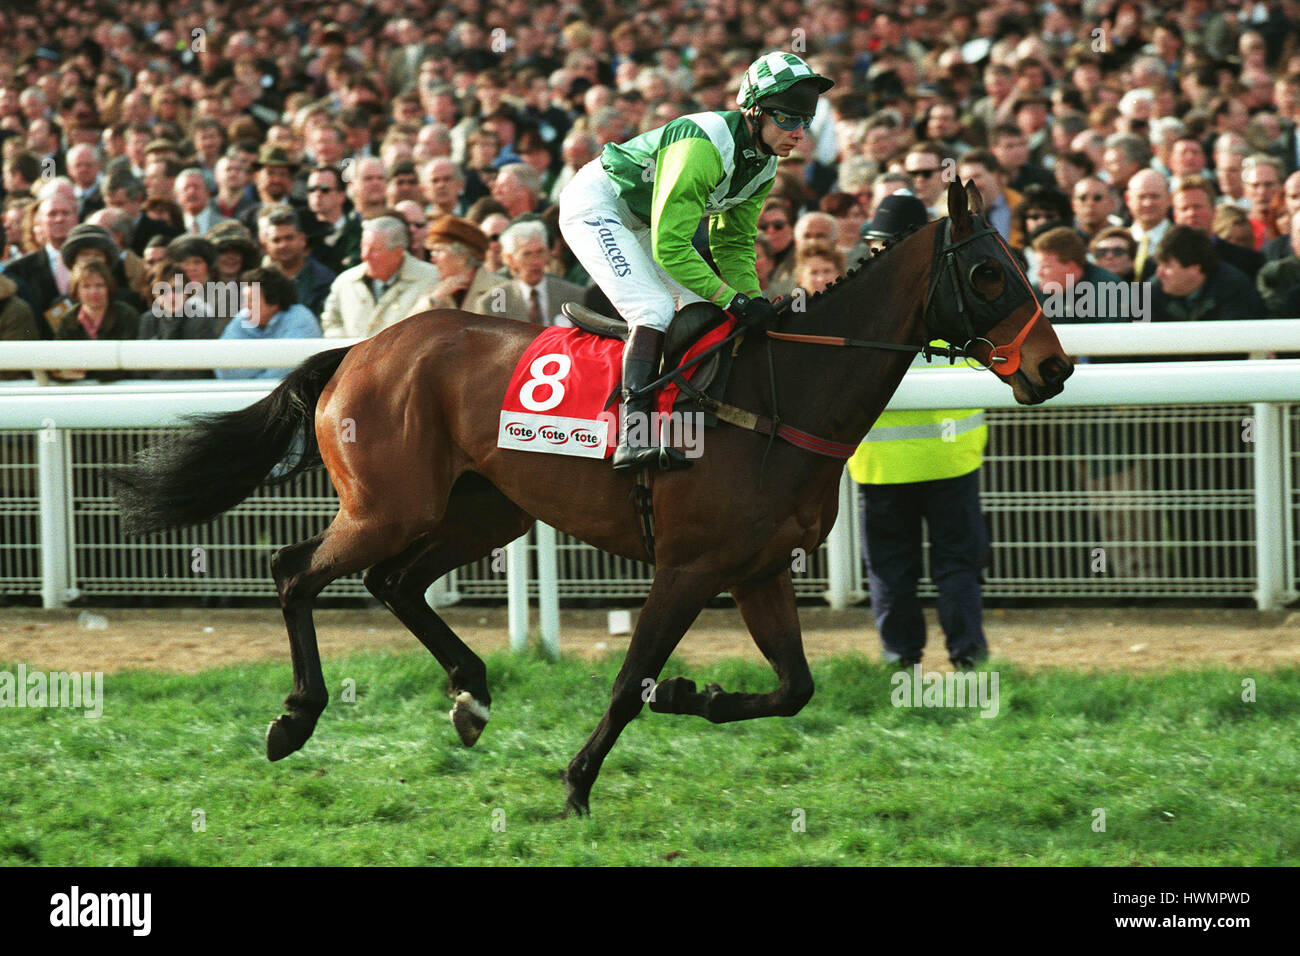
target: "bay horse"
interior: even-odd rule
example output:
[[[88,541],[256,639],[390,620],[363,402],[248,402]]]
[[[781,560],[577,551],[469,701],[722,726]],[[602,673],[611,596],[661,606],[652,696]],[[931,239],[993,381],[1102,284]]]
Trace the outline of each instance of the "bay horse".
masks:
[[[421,312],[352,347],[325,351],[301,363],[268,397],[240,411],[202,417],[112,475],[126,533],[139,534],[208,521],[242,501],[258,487],[323,463],[339,497],[339,511],[322,533],[274,552],[270,565],[289,636],[294,681],[282,715],[268,728],[267,755],[274,762],[304,746],[327,702],[312,614],[314,599],[332,580],[363,570],[366,588],[407,626],[449,674],[453,724],[464,745],[474,744],[491,716],[485,665],[426,603],[425,590],[435,579],[512,541],[539,519],[603,551],[655,564],[654,577],[603,718],[565,771],[568,813],[587,814],[591,788],[617,737],[647,701],[655,712],[695,715],[716,723],[798,713],[813,695],[791,577],[793,556],[814,551],[835,523],[844,455],[826,455],[827,445],[852,451],[885,407],[917,352],[934,338],[966,343],[967,352],[1007,381],[1021,404],[1037,404],[1058,393],[1073,368],[1007,247],[983,219],[978,191],[952,182],[948,191],[949,216],[914,231],[781,321],[794,340],[750,334],[737,351],[725,398],[733,406],[798,426],[797,432],[822,444],[822,452],[724,423],[708,432],[702,457],[688,470],[657,473],[651,482],[655,533],[651,554],[629,499],[634,478],[613,472],[608,460],[542,455],[497,447],[499,414],[516,362],[542,327],[452,310]],[[706,602],[729,590],[754,641],[777,673],[778,687],[770,693],[732,693],[677,677],[660,680],[661,669]]]

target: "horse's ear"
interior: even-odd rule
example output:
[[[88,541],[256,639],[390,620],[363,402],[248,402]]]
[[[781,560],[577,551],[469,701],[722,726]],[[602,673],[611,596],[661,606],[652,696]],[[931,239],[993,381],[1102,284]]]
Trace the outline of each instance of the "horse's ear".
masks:
[[[949,183],[947,198],[948,215],[952,222],[954,235],[962,233],[970,229],[970,224],[967,193],[958,180],[955,179]]]
[[[982,216],[985,210],[982,195],[977,188],[973,180],[967,182],[965,186],[969,210],[972,214]]]

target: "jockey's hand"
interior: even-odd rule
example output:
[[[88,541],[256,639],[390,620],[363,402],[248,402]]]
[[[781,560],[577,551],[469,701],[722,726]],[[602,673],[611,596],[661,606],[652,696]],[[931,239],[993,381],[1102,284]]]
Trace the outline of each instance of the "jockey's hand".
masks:
[[[760,297],[751,298],[738,292],[727,307],[737,317],[742,328],[765,331],[775,326],[778,316],[776,309],[767,299]]]

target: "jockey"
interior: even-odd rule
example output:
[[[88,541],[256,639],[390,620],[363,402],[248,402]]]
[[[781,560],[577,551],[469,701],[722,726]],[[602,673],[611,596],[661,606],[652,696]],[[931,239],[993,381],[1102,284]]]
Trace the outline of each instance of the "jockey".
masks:
[[[658,456],[659,450],[646,425],[653,399],[647,395],[632,399],[631,392],[652,380],[658,372],[666,332],[678,306],[706,300],[730,311],[747,327],[768,328],[776,318],[775,308],[761,295],[755,269],[757,218],[775,177],[778,161],[803,141],[803,130],[811,124],[819,96],[834,84],[792,53],[772,52],[756,60],[743,76],[737,100],[741,110],[691,113],[621,144],[607,143],[599,157],[583,167],[561,193],[559,227],[569,247],[630,328],[622,363],[622,411],[619,444],[613,458],[614,469],[636,471]],[[709,217],[709,245],[719,273],[713,272],[691,242],[703,218]],[[689,464],[677,450],[668,451],[676,468]]]

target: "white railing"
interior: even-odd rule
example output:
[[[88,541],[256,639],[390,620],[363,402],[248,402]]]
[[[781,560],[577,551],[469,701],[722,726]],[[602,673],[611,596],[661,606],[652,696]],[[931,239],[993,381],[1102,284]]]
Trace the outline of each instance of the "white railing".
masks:
[[[1256,577],[1255,600],[1260,608],[1276,607],[1295,596],[1288,572],[1289,453],[1282,404],[1300,403],[1300,359],[1194,363],[1080,364],[1063,394],[1051,400],[1050,407],[1252,403]],[[183,414],[240,409],[272,390],[275,382],[207,382],[140,382],[100,385],[55,386],[7,383],[0,386],[0,429],[38,430],[43,598],[48,607],[66,603],[71,589],[70,463],[66,431],[73,429],[175,425]],[[314,352],[350,344],[351,340],[317,339],[268,342],[199,342],[5,343],[0,346],[0,369],[62,368],[117,369],[292,366]],[[1093,355],[1300,351],[1300,320],[1261,320],[1252,322],[1078,325],[1056,327],[1064,348],[1073,355]],[[956,366],[907,376],[889,408],[1017,407],[1010,390],[992,375]],[[854,526],[841,519],[827,540],[830,583],[825,597],[834,607],[846,606],[853,595]],[[538,560],[543,639],[552,647],[559,641],[554,530],[538,528]],[[508,549],[512,644],[522,641],[526,625],[527,568],[521,539]],[[841,495],[841,516],[853,511],[847,477]]]
[[[4,342],[0,347],[0,370],[57,369],[65,368],[126,370],[212,368],[274,368],[292,366],[321,351],[355,344],[359,339],[323,338],[267,341],[183,340],[164,341],[38,342]],[[1300,319],[1264,319],[1260,320],[1175,323],[1134,322],[1095,324],[1063,324],[1054,326],[1059,339],[1068,354],[1096,356],[1276,352],[1300,351]]]

